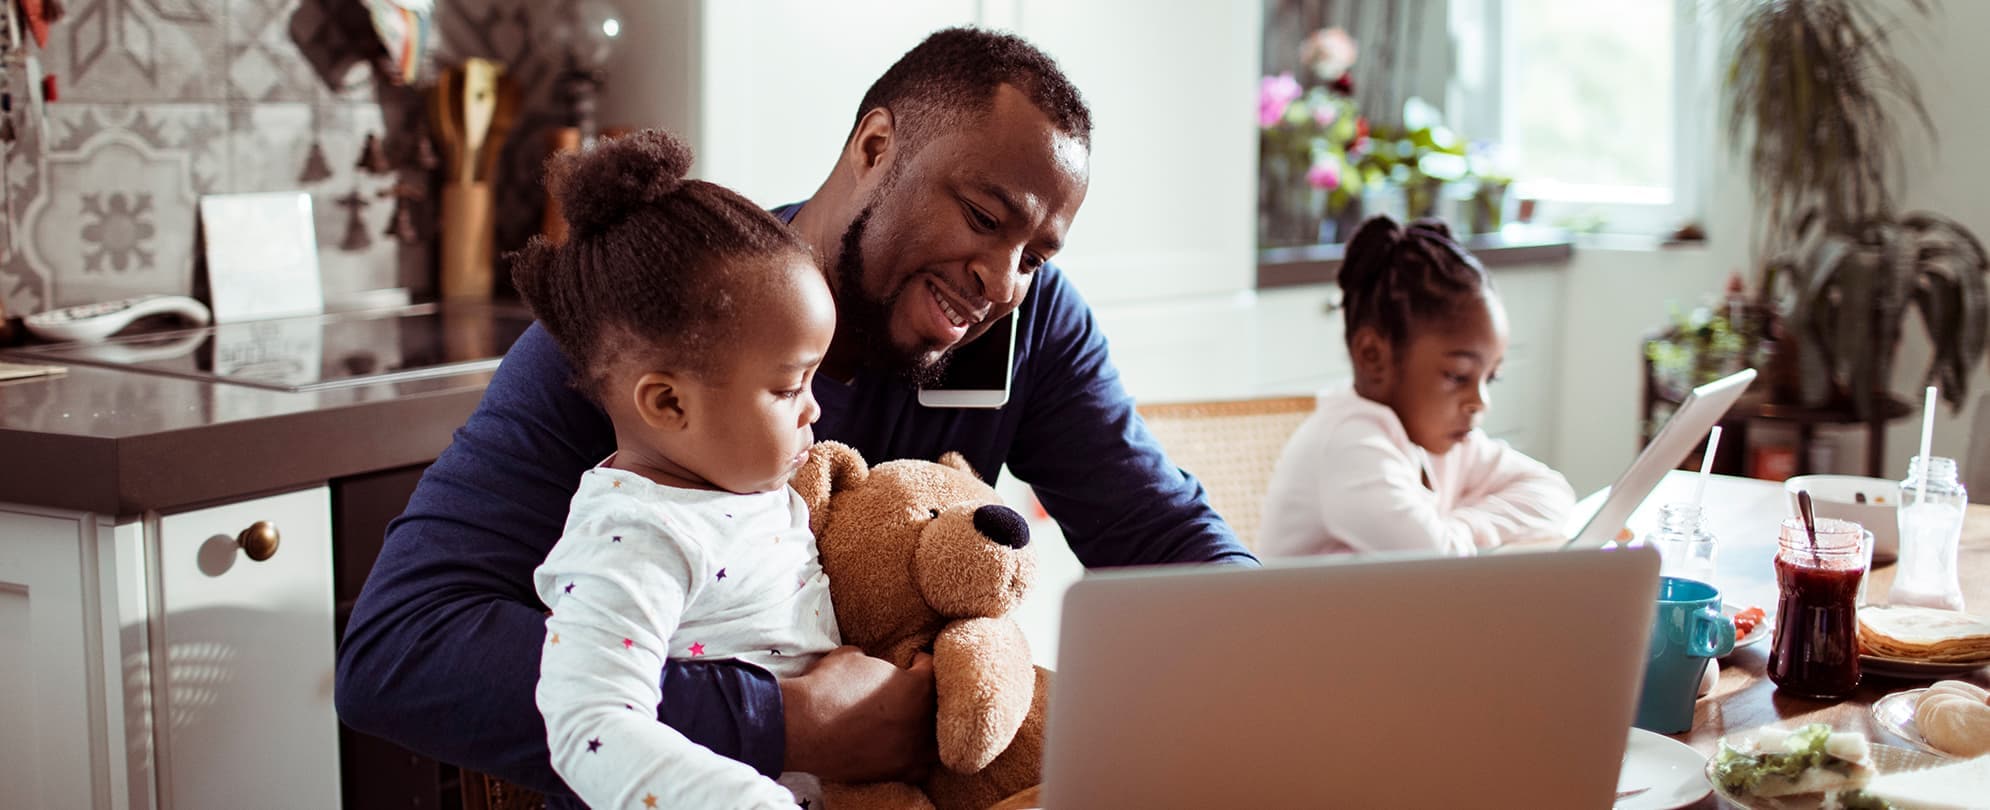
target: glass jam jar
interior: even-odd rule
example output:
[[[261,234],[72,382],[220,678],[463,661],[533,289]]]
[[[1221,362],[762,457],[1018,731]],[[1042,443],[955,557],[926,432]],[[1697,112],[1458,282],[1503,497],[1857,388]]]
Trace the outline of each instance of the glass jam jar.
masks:
[[[1801,697],[1835,699],[1849,695],[1860,683],[1857,635],[1857,602],[1867,563],[1863,545],[1868,535],[1860,525],[1848,521],[1820,518],[1815,521],[1816,535],[1814,546],[1799,518],[1789,518],[1781,524],[1778,553],[1774,561],[1779,589],[1778,613],[1766,672],[1779,689]]]

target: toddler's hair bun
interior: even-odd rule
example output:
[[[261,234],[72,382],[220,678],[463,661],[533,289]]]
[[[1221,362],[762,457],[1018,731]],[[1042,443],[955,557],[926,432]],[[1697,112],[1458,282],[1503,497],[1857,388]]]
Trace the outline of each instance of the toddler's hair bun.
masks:
[[[637,209],[657,202],[680,188],[694,159],[691,148],[678,137],[662,129],[647,129],[617,138],[601,140],[582,152],[556,156],[547,180],[572,230],[577,233],[596,233],[615,225]]]

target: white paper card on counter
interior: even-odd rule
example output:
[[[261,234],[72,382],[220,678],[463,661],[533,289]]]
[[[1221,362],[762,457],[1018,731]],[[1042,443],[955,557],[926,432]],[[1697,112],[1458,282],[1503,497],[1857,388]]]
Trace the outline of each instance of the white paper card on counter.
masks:
[[[322,313],[323,301],[311,199],[304,191],[205,195],[199,200],[213,318],[216,323]]]

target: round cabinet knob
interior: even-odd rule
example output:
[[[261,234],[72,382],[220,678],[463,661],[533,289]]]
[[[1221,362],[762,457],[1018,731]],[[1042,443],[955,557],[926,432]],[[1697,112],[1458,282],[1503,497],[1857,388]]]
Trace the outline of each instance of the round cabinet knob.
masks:
[[[237,542],[251,560],[260,562],[270,559],[277,552],[281,539],[279,531],[275,525],[267,521],[257,521],[237,535]]]

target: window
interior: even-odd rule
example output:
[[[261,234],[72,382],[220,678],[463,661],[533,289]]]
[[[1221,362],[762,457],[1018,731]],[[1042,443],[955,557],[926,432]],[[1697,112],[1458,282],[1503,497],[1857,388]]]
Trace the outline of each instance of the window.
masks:
[[[1452,116],[1470,137],[1493,142],[1500,166],[1515,179],[1514,196],[1538,201],[1534,221],[1586,230],[1660,234],[1701,213],[1699,173],[1709,166],[1707,133],[1715,103],[1710,84],[1703,90],[1698,2],[1688,0],[1461,0],[1452,5],[1450,24],[1459,59],[1447,99]]]

